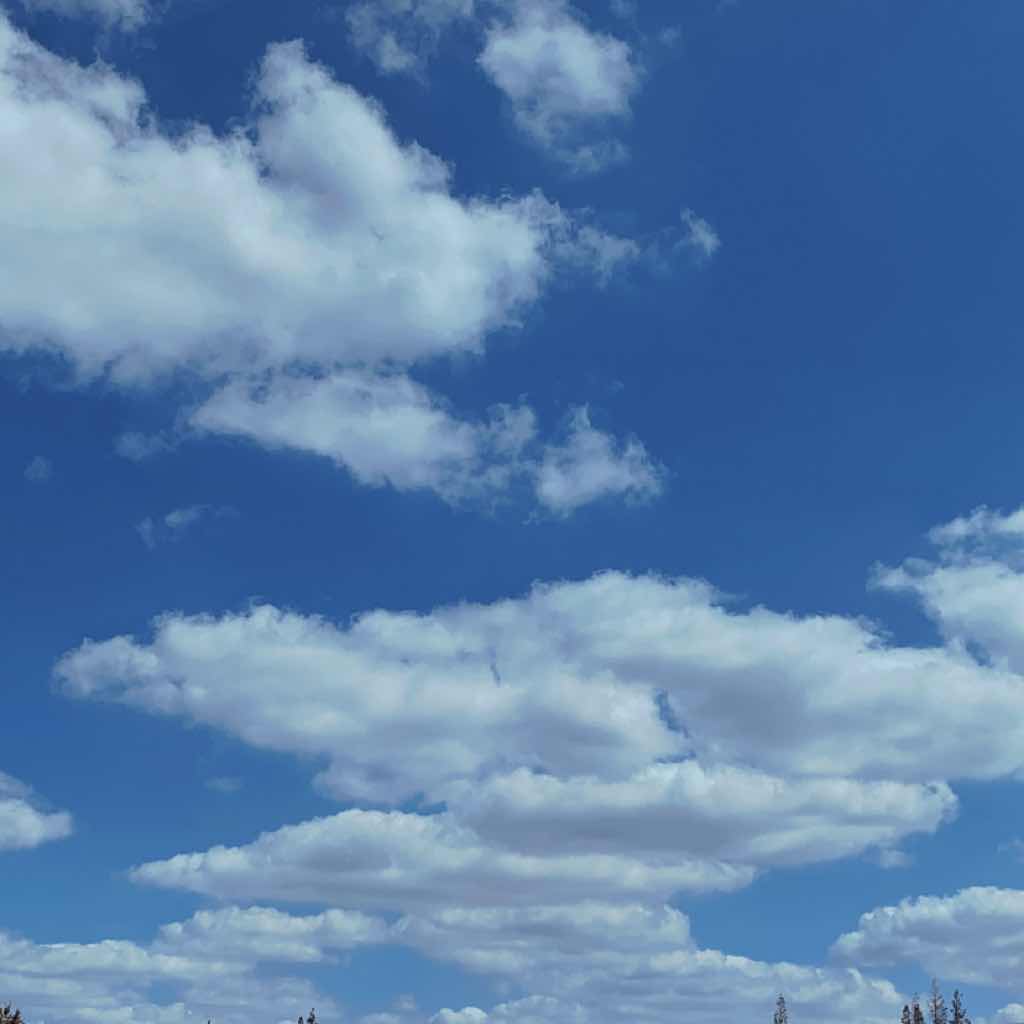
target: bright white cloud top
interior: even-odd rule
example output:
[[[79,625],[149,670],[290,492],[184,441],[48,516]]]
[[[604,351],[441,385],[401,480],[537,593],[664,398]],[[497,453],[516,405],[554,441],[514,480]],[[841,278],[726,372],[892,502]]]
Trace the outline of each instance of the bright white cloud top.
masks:
[[[84,379],[103,374],[124,385],[142,385],[181,369],[212,380],[232,378],[190,415],[192,427],[329,456],[366,484],[433,490],[448,500],[496,495],[524,475],[542,505],[560,516],[605,495],[650,498],[659,491],[655,464],[638,441],[621,443],[579,421],[566,448],[523,459],[521,449],[534,434],[532,410],[497,410],[491,422],[466,422],[405,373],[414,364],[437,357],[481,352],[488,332],[514,324],[556,274],[587,272],[602,280],[640,256],[640,246],[578,222],[538,192],[517,198],[458,197],[452,190],[450,167],[417,143],[397,140],[379,107],[310,61],[300,43],[272,45],[260,67],[251,117],[244,130],[221,136],[198,124],[179,137],[162,130],[139,84],[99,64],[85,68],[50,54],[14,30],[0,13],[0,109],[4,145],[26,156],[0,170],[0,243],[21,256],[0,285],[0,344],[20,352],[42,347],[62,353]],[[136,436],[126,455],[156,453],[170,445]]]
[[[618,139],[593,134],[630,117],[630,102],[641,81],[641,71],[629,46],[619,38],[592,31],[564,0],[516,0],[509,13],[498,17],[488,28],[484,47],[479,59],[482,69],[509,100],[516,123],[528,137],[577,172],[590,173],[626,159],[627,150]]]
[[[885,967],[908,962],[917,963],[937,977],[960,977],[966,981],[1016,990],[1024,964],[1024,891],[984,887],[972,887],[947,897],[928,896],[904,899],[899,905],[879,908],[862,915],[857,930],[840,936],[833,948],[834,959],[865,966]]]
[[[72,833],[72,819],[70,814],[64,811],[52,812],[42,808],[37,797],[29,786],[0,771],[0,852],[33,848],[50,841],[64,839]]]

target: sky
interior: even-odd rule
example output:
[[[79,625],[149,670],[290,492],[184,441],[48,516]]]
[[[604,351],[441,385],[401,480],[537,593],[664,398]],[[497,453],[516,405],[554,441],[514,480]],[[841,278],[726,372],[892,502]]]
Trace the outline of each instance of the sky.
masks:
[[[277,1024],[315,1009],[322,1024],[765,1024],[783,992],[794,1024],[893,1024],[914,993],[959,988],[976,1024],[1024,1021],[1024,489],[1019,465],[1023,235],[1022,8],[1009,0],[840,0],[774,5],[737,0],[0,0],[0,551],[4,560],[0,791],[0,994],[35,1024]]]

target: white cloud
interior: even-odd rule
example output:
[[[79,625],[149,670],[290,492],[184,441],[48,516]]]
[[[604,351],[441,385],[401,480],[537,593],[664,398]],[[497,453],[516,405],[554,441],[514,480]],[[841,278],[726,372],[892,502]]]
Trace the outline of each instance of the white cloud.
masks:
[[[1024,673],[1024,509],[1005,516],[981,508],[968,517],[960,518],[933,530],[929,536],[939,551],[936,563],[915,558],[894,569],[879,568],[875,581],[879,587],[897,592],[909,592],[919,597],[951,646],[975,651],[993,664],[1016,673]]]
[[[590,30],[564,0],[517,0],[509,17],[495,22],[487,29],[485,45],[479,59],[481,67],[508,99],[518,126],[537,143],[577,172],[591,172],[626,158],[626,150],[620,141],[601,135],[611,124],[629,118],[631,98],[640,85],[640,70],[628,45],[618,38]]]
[[[350,5],[345,14],[351,43],[370,58],[382,73],[419,73],[426,60],[435,50],[442,32],[452,24],[472,18],[474,14],[474,0],[363,0]]]
[[[925,786],[892,782],[863,782],[846,779],[785,779],[734,766],[704,767],[694,760],[681,763],[651,765],[627,780],[604,781],[592,777],[562,779],[523,770],[485,780],[451,785],[446,792],[450,806],[483,837],[514,848],[535,852],[549,848],[555,835],[559,850],[660,854],[683,850],[694,856],[755,866],[796,865],[855,855],[874,845],[894,854],[890,847],[912,832],[932,832],[956,812],[956,799],[946,785]]]
[[[69,17],[89,16],[94,17],[109,25],[116,25],[125,29],[135,29],[142,25],[153,13],[149,0],[22,0],[23,6],[33,11],[46,11]]]
[[[804,1019],[821,1019],[824,1012],[840,1024],[875,1024],[896,1014],[901,999],[889,983],[866,979],[855,971],[761,963],[696,947],[685,916],[673,908],[586,902],[579,905],[446,911],[434,917],[404,917],[392,924],[351,911],[332,910],[300,917],[265,907],[226,907],[164,926],[149,945],[115,939],[86,944],[38,945],[0,932],[0,985],[32,1019],[63,1020],[84,1024],[113,1017],[128,1024],[179,1024],[206,1016],[236,1024],[256,1018],[288,1020],[296,1007],[314,1005],[326,1016],[337,1017],[339,1008],[300,979],[279,972],[279,965],[335,964],[348,950],[378,944],[400,945],[508,981],[529,994],[486,1010],[473,1007],[420,1012],[409,997],[398,999],[391,1010],[365,1016],[362,1024],[513,1024],[634,1019],[645,1023],[675,1020],[681,1004],[712,1024],[762,1012],[781,988]]]
[[[489,421],[472,423],[455,417],[435,395],[405,375],[386,375],[347,370],[320,378],[285,376],[255,385],[237,381],[224,387],[194,413],[191,423],[200,430],[245,437],[269,447],[287,447],[328,457],[349,470],[358,482],[375,486],[389,484],[400,490],[428,488],[451,500],[494,493],[506,488],[524,446],[534,438],[536,420],[529,408],[495,408]]]
[[[592,426],[585,408],[574,411],[564,444],[543,446],[537,438],[536,416],[528,406],[497,406],[486,420],[471,421],[458,418],[438,397],[402,373],[385,375],[351,370],[320,377],[285,375],[253,382],[237,381],[224,386],[191,415],[191,426],[198,431],[243,437],[271,448],[288,448],[331,458],[362,484],[408,490],[429,489],[449,501],[498,498],[519,481],[532,489],[541,507],[564,517],[587,503],[613,495],[646,501],[661,492],[662,473],[637,439],[621,442]]]
[[[661,899],[679,890],[728,891],[749,883],[753,874],[749,869],[694,859],[678,853],[650,859],[602,854],[525,854],[488,844],[450,815],[427,816],[397,812],[352,810],[265,833],[248,846],[213,848],[135,867],[131,878],[140,883],[195,892],[223,900],[300,902],[394,911],[422,910],[432,912],[453,906],[544,905],[591,899],[618,900]]]
[[[47,53],[0,18],[0,115],[4,146],[24,155],[2,170],[3,244],[21,255],[0,284],[0,319],[20,347],[43,344],[61,349],[86,373],[109,366],[117,379],[132,380],[181,365],[212,372],[303,362],[410,360],[456,351],[478,350],[486,331],[509,322],[537,295],[552,269],[545,249],[566,218],[539,196],[497,200],[459,198],[452,194],[447,165],[418,145],[398,143],[378,107],[309,61],[298,42],[271,46],[258,73],[252,135],[217,136],[199,125],[179,139],[161,133],[137,84],[102,66],[83,68]],[[58,210],[50,201],[54,193],[65,197]]]
[[[500,645],[502,611],[492,624],[477,620],[484,608],[453,608],[432,617],[370,613],[344,628],[266,606],[219,619],[170,615],[157,620],[153,643],[144,646],[127,637],[84,645],[61,661],[58,671],[73,694],[122,701],[153,712],[179,715],[223,729],[255,746],[329,759],[321,782],[339,795],[395,801],[504,764],[536,766],[562,773],[630,774],[655,758],[680,752],[683,740],[664,726],[650,694],[606,679],[587,680],[558,672],[537,674],[504,660]]]
[[[112,698],[218,725],[255,744],[340,757],[331,773],[392,780],[368,787],[370,793],[433,786],[439,762],[452,764],[454,777],[478,770],[483,750],[502,751],[525,766],[578,774],[591,770],[632,773],[657,756],[695,752],[710,762],[735,762],[782,775],[862,776],[927,782],[938,778],[989,778],[1014,774],[1024,763],[1024,691],[1017,676],[978,664],[954,649],[889,646],[880,634],[861,621],[834,616],[796,617],[759,608],[738,611],[704,582],[606,573],[582,582],[539,585],[521,599],[437,609],[426,616],[373,611],[344,628],[267,607],[218,619],[169,615],[158,620],[151,645],[123,638],[85,645],[62,660],[60,671],[75,694]],[[387,772],[375,751],[391,738],[405,751],[410,766]],[[687,733],[671,733],[658,721],[653,698],[661,690]],[[234,678],[259,679],[261,700]],[[778,712],[767,722],[758,709],[766,699]],[[447,725],[449,713],[458,715],[456,736]],[[1003,742],[989,742],[996,722]],[[361,681],[375,679],[371,694]]]
[[[681,214],[681,218],[684,229],[683,244],[695,251],[704,259],[708,259],[714,255],[722,245],[717,233],[710,223],[697,215],[691,209],[684,209]]]
[[[44,457],[37,455],[28,463],[24,471],[24,476],[27,481],[34,483],[44,483],[50,480],[52,476],[53,470],[51,462]]]
[[[898,905],[878,908],[861,916],[857,930],[841,936],[833,946],[833,956],[839,961],[877,967],[914,962],[933,975],[962,983],[991,985],[1012,989],[1018,988],[1024,964],[1024,891],[973,886],[946,897],[925,896],[901,901]]]
[[[67,812],[51,812],[42,808],[37,798],[30,788],[7,774],[0,772],[0,852],[33,848],[49,841],[65,838],[72,833],[72,818]]]
[[[742,864],[766,865],[842,856],[871,847],[890,849],[907,833],[933,830],[956,809],[951,792],[933,780],[1013,776],[1024,763],[1024,688],[1017,676],[976,663],[956,649],[891,646],[865,622],[833,616],[800,618],[759,608],[738,612],[704,582],[607,573],[582,582],[538,586],[522,599],[438,609],[427,615],[370,612],[345,627],[264,606],[221,618],[169,615],[157,620],[151,643],[124,637],[82,645],[57,667],[71,694],[121,702],[220,728],[258,747],[323,757],[320,784],[340,796],[396,802],[422,792],[431,800],[448,798],[459,813],[460,784],[478,787],[476,802],[518,795],[521,814],[562,814],[569,823],[577,805],[630,822],[637,844],[663,842],[682,821],[702,823],[684,851],[730,857]],[[698,766],[652,768],[656,761],[697,756]],[[660,837],[633,825],[646,817],[666,832]],[[763,794],[765,808],[752,807],[745,790]],[[681,727],[671,727],[659,708],[659,699]],[[759,711],[766,700],[777,712],[767,720]],[[515,769],[555,776],[551,782]],[[990,743],[997,724],[1003,742]],[[678,816],[657,811],[672,804]]]
[[[278,974],[270,965],[330,962],[352,948],[381,941],[387,931],[384,923],[357,913],[334,910],[303,918],[292,917],[270,908],[231,908],[199,912],[187,921],[163,926],[154,942],[147,945],[121,940],[43,945],[0,932],[0,989],[32,1020],[58,1020],[86,1024],[113,1019],[129,1024],[179,1024],[207,1017],[238,1024],[257,1018],[284,1021],[292,1019],[296,1007],[314,1005],[335,1016],[337,1006],[303,979]]]
[[[270,47],[256,77],[254,112],[242,129],[221,137],[199,124],[177,137],[163,131],[138,84],[99,64],[86,69],[52,55],[13,29],[0,13],[0,145],[23,156],[0,167],[0,246],[20,253],[16,266],[0,280],[0,339],[16,351],[44,347],[62,353],[82,377],[106,373],[123,384],[140,384],[181,368],[219,383],[173,431],[122,434],[118,453],[137,461],[173,447],[191,430],[220,431],[329,455],[365,482],[432,488],[447,498],[477,486],[488,495],[526,471],[507,449],[531,423],[529,410],[499,411],[492,423],[462,420],[406,373],[412,362],[481,349],[488,331],[515,324],[555,274],[586,272],[601,280],[639,256],[639,246],[572,218],[537,192],[520,198],[461,197],[453,191],[449,166],[415,142],[399,143],[376,104],[335,80],[294,42]]]
[[[540,503],[555,514],[568,515],[583,505],[608,496],[621,496],[640,501],[652,499],[661,492],[664,472],[650,457],[642,443],[635,439],[619,442],[609,435],[592,427],[587,408],[574,411],[565,443],[548,445],[545,449],[537,473],[536,491]]]
[[[226,507],[219,507],[203,504],[198,504],[175,509],[158,518],[146,517],[136,525],[136,530],[147,547],[153,549],[161,542],[178,540],[189,529],[205,518],[210,517],[220,518],[236,514],[233,509]]]
[[[178,438],[171,433],[158,433],[149,435],[136,431],[131,431],[121,434],[116,438],[114,447],[117,455],[135,462],[141,462],[158,455],[172,451],[177,447]]]
[[[993,1019],[994,1024],[1020,1024],[1024,1019],[1024,1005],[1017,1003],[1011,1003],[998,1011]]]
[[[650,958],[632,977],[581,971],[575,977],[588,983],[580,998],[537,995],[497,1005],[488,1012],[476,1007],[441,1011],[431,1019],[431,1024],[591,1024],[599,1024],[626,1019],[649,1024],[663,1024],[679,1018],[680,1007],[686,1007],[687,1015],[706,1024],[732,1024],[739,1019],[758,1019],[783,990],[793,1017],[811,1021],[829,1020],[842,1024],[888,1024],[898,1017],[901,998],[890,983],[866,978],[856,972],[838,972],[783,963],[769,964],[705,949]]]

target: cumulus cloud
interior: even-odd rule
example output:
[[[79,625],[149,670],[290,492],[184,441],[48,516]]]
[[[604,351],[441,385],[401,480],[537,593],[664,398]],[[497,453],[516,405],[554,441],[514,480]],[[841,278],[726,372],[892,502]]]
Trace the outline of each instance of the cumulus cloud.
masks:
[[[595,1024],[627,1019],[650,1024],[678,1019],[680,1005],[695,1019],[711,1024],[732,1024],[738,1019],[755,1019],[784,990],[791,1013],[807,1020],[826,1020],[865,1024],[883,1024],[898,1016],[901,997],[890,983],[866,978],[856,972],[839,972],[782,963],[771,964],[709,950],[653,956],[637,966],[634,974],[579,971],[574,977],[578,982],[586,978],[587,986],[578,985],[580,999],[572,992],[564,996],[536,995],[500,1004],[488,1011],[472,1006],[458,1010],[444,1009],[430,1019],[432,1024]]]
[[[584,581],[539,585],[519,599],[438,609],[425,616],[372,611],[345,627],[265,607],[218,619],[169,615],[157,620],[151,644],[124,637],[84,645],[61,660],[58,671],[74,694],[117,700],[219,726],[261,747],[317,753],[332,759],[323,780],[340,793],[383,798],[425,790],[496,763],[573,774],[625,777],[657,758],[695,754],[705,763],[738,763],[776,775],[911,780],[1011,777],[1024,766],[1024,688],[1018,675],[977,662],[955,648],[896,646],[866,622],[837,616],[798,616],[762,609],[738,610],[705,582],[608,572]],[[681,728],[669,729],[656,707],[659,694]],[[392,748],[404,750],[403,763],[394,766],[381,752]],[[776,711],[767,720],[760,710],[767,700]],[[996,726],[1002,742],[990,743]]]
[[[192,425],[199,430],[244,437],[270,447],[285,447],[326,456],[347,469],[358,482],[374,486],[388,484],[399,490],[430,489],[451,500],[502,492],[516,473],[523,448],[533,440],[536,430],[534,413],[526,407],[497,407],[487,421],[471,422],[457,418],[438,397],[405,375],[385,375],[349,370],[323,377],[283,376],[256,385],[237,381],[219,390],[192,415]]]
[[[592,426],[588,410],[581,407],[572,416],[567,436],[563,443],[547,445],[537,471],[536,487],[538,498],[543,506],[558,515],[567,515],[584,505],[606,496],[622,496],[639,501],[649,500],[661,493],[665,471],[652,460],[642,443],[635,439],[620,442]]]
[[[590,899],[663,899],[678,890],[717,891],[735,889],[751,881],[752,871],[676,854],[655,859],[601,854],[526,854],[487,844],[452,816],[353,810],[265,833],[248,846],[218,847],[143,864],[132,871],[134,881],[166,888],[182,889],[226,900],[268,900],[340,905],[379,910],[440,909],[448,906],[543,905]]]
[[[833,946],[832,955],[839,961],[877,967],[906,963],[917,963],[932,975],[962,982],[1014,989],[1018,987],[1024,963],[1024,891],[989,887],[971,887],[946,897],[925,896],[901,901],[898,905],[881,907],[861,916],[856,930],[841,936]]]
[[[474,0],[363,0],[350,5],[345,14],[351,44],[370,58],[380,71],[386,74],[399,73],[419,73],[428,57],[432,55],[444,30],[455,23],[472,18],[475,12]]]
[[[0,771],[0,852],[33,848],[49,841],[65,838],[72,833],[72,818],[67,812],[52,812],[43,808],[33,791],[23,783]]]
[[[737,609],[702,581],[606,573],[585,581],[537,586],[523,598],[438,609],[425,615],[372,611],[343,626],[266,606],[218,618],[172,614],[157,619],[149,642],[125,636],[84,644],[61,660],[57,671],[71,695],[115,701],[222,729],[257,747],[323,758],[320,786],[344,799],[398,802],[419,796],[448,805],[448,818],[479,846],[525,857],[547,857],[555,835],[560,849],[597,857],[628,857],[655,866],[680,858],[752,871],[873,852],[876,859],[894,865],[904,836],[932,832],[956,813],[956,798],[942,779],[1001,777],[1016,774],[1024,761],[1024,690],[1016,676],[973,661],[957,650],[893,646],[862,620]],[[778,712],[767,720],[758,710],[766,700]],[[944,737],[955,731],[959,739],[954,757]],[[995,722],[1005,742],[990,743]]]
[[[499,18],[487,30],[484,48],[479,58],[480,66],[509,101],[517,124],[532,140],[577,172],[592,172],[624,159],[627,151],[621,141],[606,136],[607,127],[630,117],[630,100],[640,85],[641,72],[628,44],[617,38],[591,30],[564,0],[516,0],[506,17]]]
[[[21,35],[0,19],[0,101],[5,145],[24,154],[3,171],[4,243],[21,254],[0,288],[0,317],[17,346],[48,344],[66,353],[87,374],[108,367],[118,380],[135,380],[181,365],[216,372],[299,361],[312,362],[408,360],[455,351],[477,350],[486,331],[508,322],[538,294],[551,269],[545,248],[565,218],[540,196],[497,200],[457,198],[451,191],[448,167],[416,143],[399,144],[378,107],[308,60],[299,42],[270,46],[256,81],[256,108],[247,133],[218,136],[198,125],[183,137],[171,138],[147,112],[140,85],[100,65],[87,68],[59,59]],[[49,200],[56,192],[65,197],[58,211]]]
[[[500,645],[501,624],[475,621],[484,608],[452,608],[432,617],[370,612],[346,627],[265,606],[218,619],[169,615],[156,621],[153,643],[142,644],[128,637],[84,645],[62,660],[57,672],[76,696],[117,700],[155,713],[174,714],[221,728],[255,746],[327,758],[322,784],[340,796],[399,801],[422,791],[435,796],[443,783],[480,773],[500,764],[528,765],[565,774],[590,773],[628,775],[653,759],[682,751],[682,738],[665,727],[649,694],[607,679],[589,680],[556,671],[538,674],[506,661]]]
[[[46,483],[51,479],[53,472],[52,464],[47,458],[37,455],[28,463],[24,471],[24,476],[26,480],[32,483]]]
[[[184,1024],[201,1016],[238,1024],[263,1016],[289,1021],[296,1005],[315,1005],[336,1014],[337,1006],[302,978],[279,974],[274,965],[301,965],[334,961],[340,953],[381,940],[387,932],[385,923],[358,913],[333,910],[299,919],[270,908],[231,908],[199,912],[187,921],[165,925],[151,944],[111,939],[96,942],[43,945],[0,932],[0,981],[6,994],[35,1019],[52,1019],[93,1024],[96,1020],[114,1018],[135,1024]]]
[[[406,373],[417,361],[481,350],[488,332],[515,324],[557,274],[587,273],[599,281],[639,255],[639,246],[572,217],[538,193],[515,198],[456,195],[446,163],[414,142],[399,142],[380,108],[309,60],[299,42],[271,45],[256,76],[253,112],[238,131],[220,136],[200,124],[175,137],[163,129],[137,83],[100,64],[85,68],[55,56],[16,31],[0,13],[0,143],[24,156],[0,169],[0,243],[20,258],[0,284],[0,344],[18,351],[42,348],[61,353],[80,377],[107,374],[118,383],[138,385],[182,369],[207,380],[207,392],[174,431],[122,434],[117,451],[136,461],[176,446],[183,435],[217,431],[329,455],[365,482],[429,488],[447,498],[478,485],[489,495],[531,468],[516,463],[514,446],[533,423],[530,409],[499,409],[487,422],[462,419]]]
[[[365,486],[389,485],[400,491],[429,489],[449,501],[498,498],[516,483],[531,489],[542,508],[564,517],[581,506],[612,495],[642,501],[660,494],[663,473],[636,438],[623,442],[591,425],[586,408],[574,412],[565,442],[546,446],[539,440],[535,413],[527,406],[494,406],[486,419],[472,421],[460,418],[436,395],[403,374],[377,374],[351,370],[320,377],[286,375],[256,382],[235,381],[224,386],[192,414],[190,422],[194,430],[244,438],[271,448],[288,448],[330,458]]]
[[[794,865],[846,857],[873,845],[887,849],[912,832],[931,832],[955,813],[957,800],[946,785],[924,786],[893,782],[863,782],[846,779],[785,779],[735,766],[705,767],[694,761],[652,765],[626,780],[607,781],[591,777],[563,779],[521,770],[485,781],[452,785],[445,793],[461,819],[488,839],[531,852],[549,847],[555,834],[560,850],[665,853],[684,850],[692,855],[754,866]]]
[[[919,598],[951,646],[971,651],[989,663],[1015,673],[1024,673],[1024,508],[1006,516],[984,508],[936,528],[929,535],[937,550],[937,560],[911,559],[898,568],[881,568],[876,572],[875,585],[891,591],[912,593]]]
[[[84,1024],[114,1015],[133,1024],[179,1024],[203,1014],[235,1024],[260,1016],[287,1021],[295,1005],[315,1005],[330,1016],[339,1012],[332,1001],[295,976],[280,973],[282,968],[334,963],[349,950],[382,944],[406,946],[429,956],[515,983],[529,994],[484,1010],[476,1007],[420,1012],[409,997],[399,999],[393,1010],[368,1015],[363,1024],[433,1021],[437,1024],[538,1021],[671,1020],[683,1004],[714,1024],[757,1011],[783,987],[795,1009],[814,1020],[828,1008],[832,1020],[873,1024],[893,1015],[901,998],[888,983],[868,980],[855,971],[762,963],[696,947],[685,916],[673,908],[586,902],[574,905],[450,910],[431,916],[403,916],[392,923],[352,911],[330,910],[302,917],[265,907],[225,907],[163,926],[150,944],[116,940],[41,946],[0,932],[1,979],[5,990],[35,1019],[60,1019]]]
[[[995,1015],[994,1019],[994,1024],[1020,1024],[1024,1019],[1024,1005],[1017,1003],[1011,1003],[998,1011]]]
[[[69,17],[94,17],[108,25],[115,25],[124,29],[134,29],[140,27],[154,13],[149,0],[20,0],[29,11],[46,11]]]

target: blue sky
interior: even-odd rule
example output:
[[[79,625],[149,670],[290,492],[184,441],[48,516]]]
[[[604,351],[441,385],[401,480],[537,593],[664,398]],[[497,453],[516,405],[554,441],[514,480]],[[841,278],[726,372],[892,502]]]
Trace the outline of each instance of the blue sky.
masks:
[[[1019,468],[1020,270],[1024,256],[1019,5],[933,3],[567,2],[563,0],[8,0],[0,5],[0,385],[5,723],[0,775],[0,993],[36,1024],[288,1021],[315,1005],[322,1020],[370,1024],[518,1024],[766,1020],[781,990],[796,1021],[889,1022],[934,975],[986,1024],[1024,1021],[1024,835],[1019,812],[1024,753],[1024,510]]]

